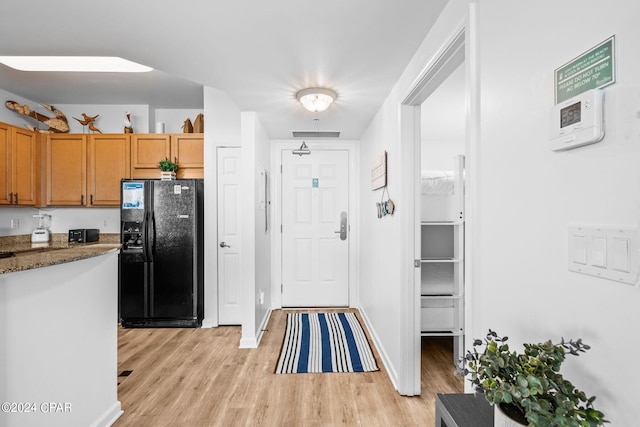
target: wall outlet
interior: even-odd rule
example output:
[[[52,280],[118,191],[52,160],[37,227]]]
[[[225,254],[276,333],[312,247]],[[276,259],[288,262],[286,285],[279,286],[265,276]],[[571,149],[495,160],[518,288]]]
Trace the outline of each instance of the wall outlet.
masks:
[[[19,219],[15,218],[12,218],[10,221],[10,225],[11,229],[15,229],[19,228]]]
[[[260,291],[259,294],[259,298],[258,298],[260,306],[261,305],[265,304],[264,303],[264,291]]]
[[[106,218],[104,221],[103,219],[103,226],[105,227],[109,226],[108,225]]]

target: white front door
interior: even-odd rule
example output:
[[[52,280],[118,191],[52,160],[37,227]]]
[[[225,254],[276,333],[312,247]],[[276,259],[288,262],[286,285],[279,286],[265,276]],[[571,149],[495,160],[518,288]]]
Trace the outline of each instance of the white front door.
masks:
[[[282,167],[282,307],[312,307],[349,306],[349,154],[347,150],[321,150],[313,149],[309,155],[296,155],[290,150],[283,150],[281,155]]]
[[[219,325],[241,325],[241,309],[240,301],[241,295],[240,244],[241,240],[240,231],[241,202],[240,183],[241,178],[240,171],[240,148],[217,148],[217,200],[218,236],[218,289]]]

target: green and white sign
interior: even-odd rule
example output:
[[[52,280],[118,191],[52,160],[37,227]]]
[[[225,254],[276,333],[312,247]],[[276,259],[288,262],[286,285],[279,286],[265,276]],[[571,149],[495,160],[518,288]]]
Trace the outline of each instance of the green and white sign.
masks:
[[[555,103],[557,104],[591,89],[604,87],[615,82],[615,35],[555,70]]]

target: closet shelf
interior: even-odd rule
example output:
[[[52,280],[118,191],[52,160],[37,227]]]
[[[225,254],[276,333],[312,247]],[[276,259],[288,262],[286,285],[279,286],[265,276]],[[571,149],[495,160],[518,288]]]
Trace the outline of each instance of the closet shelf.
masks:
[[[450,257],[428,257],[430,258],[425,258],[421,259],[421,262],[426,263],[433,263],[440,262],[444,263],[451,262],[457,263],[462,261],[461,259]]]
[[[421,221],[421,225],[427,225],[425,226],[432,225],[451,225],[458,226],[463,224],[463,222],[459,221]]]
[[[423,293],[422,292],[421,297],[425,298],[434,299],[460,299],[464,296],[463,295],[454,293],[449,293],[445,294],[441,293],[432,293],[434,294],[427,293]]]

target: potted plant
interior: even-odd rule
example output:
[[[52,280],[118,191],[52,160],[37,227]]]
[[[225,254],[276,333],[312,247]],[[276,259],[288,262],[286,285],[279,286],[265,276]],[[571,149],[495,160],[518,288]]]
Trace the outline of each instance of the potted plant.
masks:
[[[166,157],[157,164],[161,171],[161,180],[172,180],[176,178],[176,173],[175,173],[178,169],[178,165],[170,160]]]
[[[554,344],[550,341],[536,344],[524,344],[524,353],[511,352],[507,343],[508,337],[501,337],[490,329],[484,340],[476,339],[473,344],[473,352],[469,351],[458,363],[457,375],[468,375],[477,392],[483,393],[488,402],[494,404],[494,412],[498,413],[500,409],[510,418],[524,425],[539,427],[596,427],[608,422],[602,413],[593,407],[594,397],[588,397],[560,374],[560,367],[567,354],[577,355],[591,348],[580,339],[565,341],[563,338],[559,344]]]

